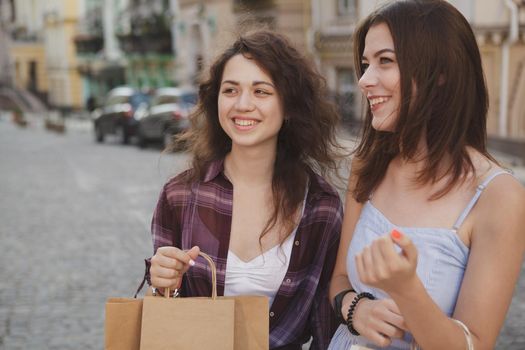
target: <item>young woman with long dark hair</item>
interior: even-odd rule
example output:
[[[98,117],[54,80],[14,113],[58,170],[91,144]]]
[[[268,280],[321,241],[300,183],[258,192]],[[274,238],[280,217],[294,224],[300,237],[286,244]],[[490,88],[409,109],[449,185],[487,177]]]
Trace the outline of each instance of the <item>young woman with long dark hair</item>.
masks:
[[[491,157],[486,148],[486,124],[488,101],[480,54],[472,29],[460,12],[447,2],[440,0],[390,1],[366,18],[358,27],[354,39],[354,52],[360,89],[368,102],[364,132],[353,161],[340,246],[330,288],[330,295],[336,311],[344,321],[334,336],[329,349],[350,349],[354,344],[371,348],[406,349],[417,346],[426,349],[492,349],[504,320],[520,270],[525,248],[525,189]]]

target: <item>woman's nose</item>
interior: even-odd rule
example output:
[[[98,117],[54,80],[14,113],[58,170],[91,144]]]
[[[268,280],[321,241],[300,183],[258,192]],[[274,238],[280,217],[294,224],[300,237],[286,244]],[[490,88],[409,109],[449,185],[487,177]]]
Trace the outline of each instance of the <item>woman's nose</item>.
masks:
[[[254,107],[253,100],[252,102],[252,97],[249,91],[244,91],[239,94],[236,102],[236,106],[237,110],[244,111],[249,111],[253,109]]]
[[[359,80],[358,85],[361,89],[365,89],[376,85],[378,81],[377,75],[374,69],[370,67],[368,67],[363,73],[363,74]]]

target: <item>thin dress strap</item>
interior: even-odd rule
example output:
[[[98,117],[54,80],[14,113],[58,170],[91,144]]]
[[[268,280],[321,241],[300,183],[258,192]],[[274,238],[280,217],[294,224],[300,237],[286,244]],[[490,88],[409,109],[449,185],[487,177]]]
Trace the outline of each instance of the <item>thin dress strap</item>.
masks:
[[[497,176],[503,174],[511,174],[505,170],[500,170],[495,172],[486,178],[481,184],[477,186],[476,192],[471,200],[461,214],[457,220],[453,227],[454,230],[458,230],[461,226],[468,215],[478,200],[482,192],[493,179]]]

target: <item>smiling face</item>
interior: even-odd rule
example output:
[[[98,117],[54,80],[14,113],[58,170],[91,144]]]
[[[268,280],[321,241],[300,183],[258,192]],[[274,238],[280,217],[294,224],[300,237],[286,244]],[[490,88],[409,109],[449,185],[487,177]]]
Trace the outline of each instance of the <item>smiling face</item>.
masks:
[[[391,131],[395,130],[395,125],[398,118],[401,100],[400,77],[400,73],[394,48],[394,43],[388,26],[384,23],[380,23],[371,27],[365,37],[365,45],[362,57],[363,74],[359,81],[359,87],[368,100],[373,117],[372,122],[372,126],[375,130],[382,131]]]
[[[221,126],[232,141],[232,148],[239,147],[249,147],[267,145],[276,148],[278,134],[284,120],[281,100],[271,77],[257,65],[256,61],[247,58],[241,54],[232,57],[225,65],[221,82],[218,101],[219,121]]]

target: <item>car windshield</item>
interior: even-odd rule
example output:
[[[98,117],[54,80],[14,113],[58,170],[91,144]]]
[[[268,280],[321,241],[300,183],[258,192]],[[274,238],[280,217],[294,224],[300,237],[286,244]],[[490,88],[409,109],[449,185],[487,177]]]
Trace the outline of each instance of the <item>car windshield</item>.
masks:
[[[195,93],[188,93],[182,95],[182,101],[189,104],[196,104],[197,102],[197,94]]]
[[[167,95],[157,96],[155,103],[153,104],[158,105],[174,103],[178,103],[180,100],[179,96]]]
[[[115,96],[111,96],[108,98],[107,105],[112,105],[119,104],[128,103],[130,97],[127,95],[113,95]]]
[[[178,95],[161,95],[156,97],[155,100],[154,105],[158,105],[176,103],[187,105],[185,104],[195,104],[197,99],[197,95],[194,93],[184,93],[186,94]]]
[[[148,104],[150,99],[150,98],[148,95],[144,94],[135,94],[131,96],[129,101],[132,106],[133,109],[137,109],[141,104]]]

